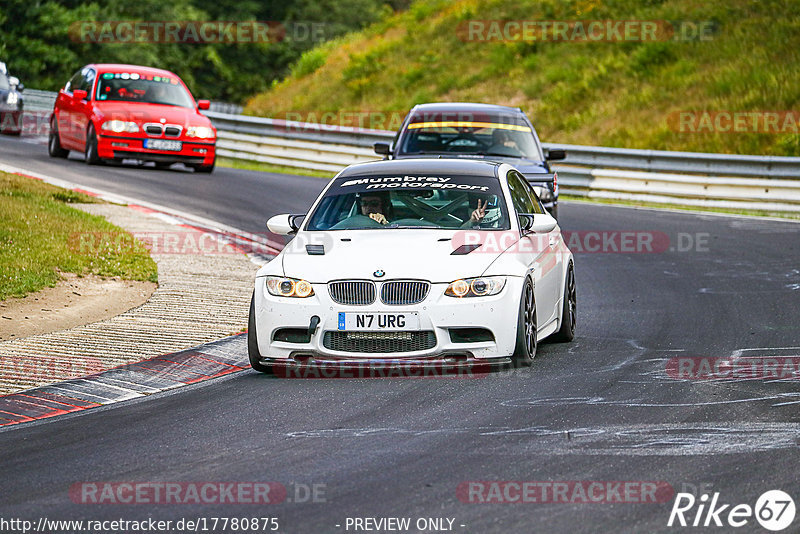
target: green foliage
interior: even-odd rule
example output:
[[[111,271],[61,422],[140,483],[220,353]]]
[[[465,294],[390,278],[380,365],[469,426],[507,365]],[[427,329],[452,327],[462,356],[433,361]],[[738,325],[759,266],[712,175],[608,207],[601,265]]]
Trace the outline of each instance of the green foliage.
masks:
[[[134,2],[119,0],[89,1],[71,0],[4,0],[0,5],[0,60],[7,63],[10,71],[31,89],[58,90],[83,64],[104,62],[140,64],[168,69],[182,77],[197,98],[239,102],[256,93],[269,89],[273,83],[289,73],[292,64],[300,58],[299,72],[308,74],[324,62],[324,55],[313,49],[316,45],[383,19],[397,9],[405,8],[408,0],[300,0],[292,3],[272,2],[263,3],[255,0],[141,0]],[[268,21],[285,32],[275,32],[267,42],[203,43],[126,42],[92,42],[91,34],[101,28],[93,24],[103,21]]]

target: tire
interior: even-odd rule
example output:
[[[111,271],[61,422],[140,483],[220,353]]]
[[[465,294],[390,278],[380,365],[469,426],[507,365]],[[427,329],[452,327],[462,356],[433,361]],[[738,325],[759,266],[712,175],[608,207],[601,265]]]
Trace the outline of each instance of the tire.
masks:
[[[576,326],[576,317],[577,305],[576,288],[573,264],[571,262],[568,267],[565,283],[562,307],[561,325],[559,331],[554,334],[553,339],[559,342],[570,342],[574,339]]]
[[[88,165],[98,165],[102,163],[102,161],[99,157],[97,151],[97,145],[98,141],[94,126],[90,124],[87,134],[85,146],[85,160]]]
[[[55,120],[51,120],[49,137],[48,138],[48,152],[51,158],[67,158],[69,154],[69,150],[64,149],[61,145],[56,122]]]
[[[21,135],[21,115],[18,120],[19,124],[14,124],[20,128],[5,128],[4,125],[5,125],[9,115],[12,117],[12,123],[17,121],[13,121],[13,114],[8,114],[4,113],[0,115],[0,133],[4,135],[19,136]]]
[[[254,293],[252,295],[249,313],[247,341],[249,361],[252,368],[257,371],[263,373],[271,374],[273,370],[271,366],[260,363],[261,357],[258,347],[256,329],[254,298]]]
[[[193,165],[194,172],[199,173],[208,174],[212,173],[215,167],[216,157],[214,159],[210,165]]]
[[[537,343],[537,328],[535,295],[533,289],[533,285],[530,279],[526,278],[520,301],[517,326],[516,343],[514,353],[512,358],[515,366],[520,367],[527,367],[531,365],[536,353]]]

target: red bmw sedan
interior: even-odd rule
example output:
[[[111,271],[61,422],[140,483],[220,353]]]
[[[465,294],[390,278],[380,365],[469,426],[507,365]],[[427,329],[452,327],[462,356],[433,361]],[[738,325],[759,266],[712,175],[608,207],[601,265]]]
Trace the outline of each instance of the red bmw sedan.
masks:
[[[215,163],[216,130],[209,119],[199,112],[209,108],[210,102],[206,100],[195,101],[187,87],[177,75],[165,70],[140,66],[116,64],[90,64],[78,71],[59,92],[50,121],[48,150],[51,157],[66,158],[71,150],[83,152],[87,163],[91,165],[132,159],[155,162],[157,167],[167,167],[174,163],[182,163],[198,172],[209,173],[213,171]]]

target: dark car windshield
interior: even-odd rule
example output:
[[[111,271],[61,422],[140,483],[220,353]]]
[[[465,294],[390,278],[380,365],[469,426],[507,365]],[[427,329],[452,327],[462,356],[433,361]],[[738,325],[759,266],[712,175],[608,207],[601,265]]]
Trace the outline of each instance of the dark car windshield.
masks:
[[[96,100],[101,101],[117,101],[151,103],[193,108],[194,102],[191,96],[182,84],[174,77],[145,75],[136,73],[102,73],[97,88]]]
[[[336,179],[311,215],[306,230],[375,229],[421,228],[447,229],[474,228],[508,230],[509,226],[508,213],[498,179],[494,177],[472,176],[433,176],[406,175],[402,176],[352,176]],[[480,207],[481,217],[472,217],[473,212]]]
[[[538,160],[542,157],[537,142],[529,125],[519,115],[487,114],[471,114],[467,113],[451,114],[436,113],[430,116],[420,115],[413,117],[407,126],[398,146],[398,155],[452,154],[463,154],[510,157],[521,157]]]

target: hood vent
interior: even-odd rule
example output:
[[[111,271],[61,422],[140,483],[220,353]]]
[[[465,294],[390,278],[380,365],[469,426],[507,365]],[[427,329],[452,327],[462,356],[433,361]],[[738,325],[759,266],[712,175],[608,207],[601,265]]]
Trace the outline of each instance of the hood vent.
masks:
[[[466,255],[480,247],[483,244],[479,243],[477,244],[462,244],[451,253],[451,255]]]

